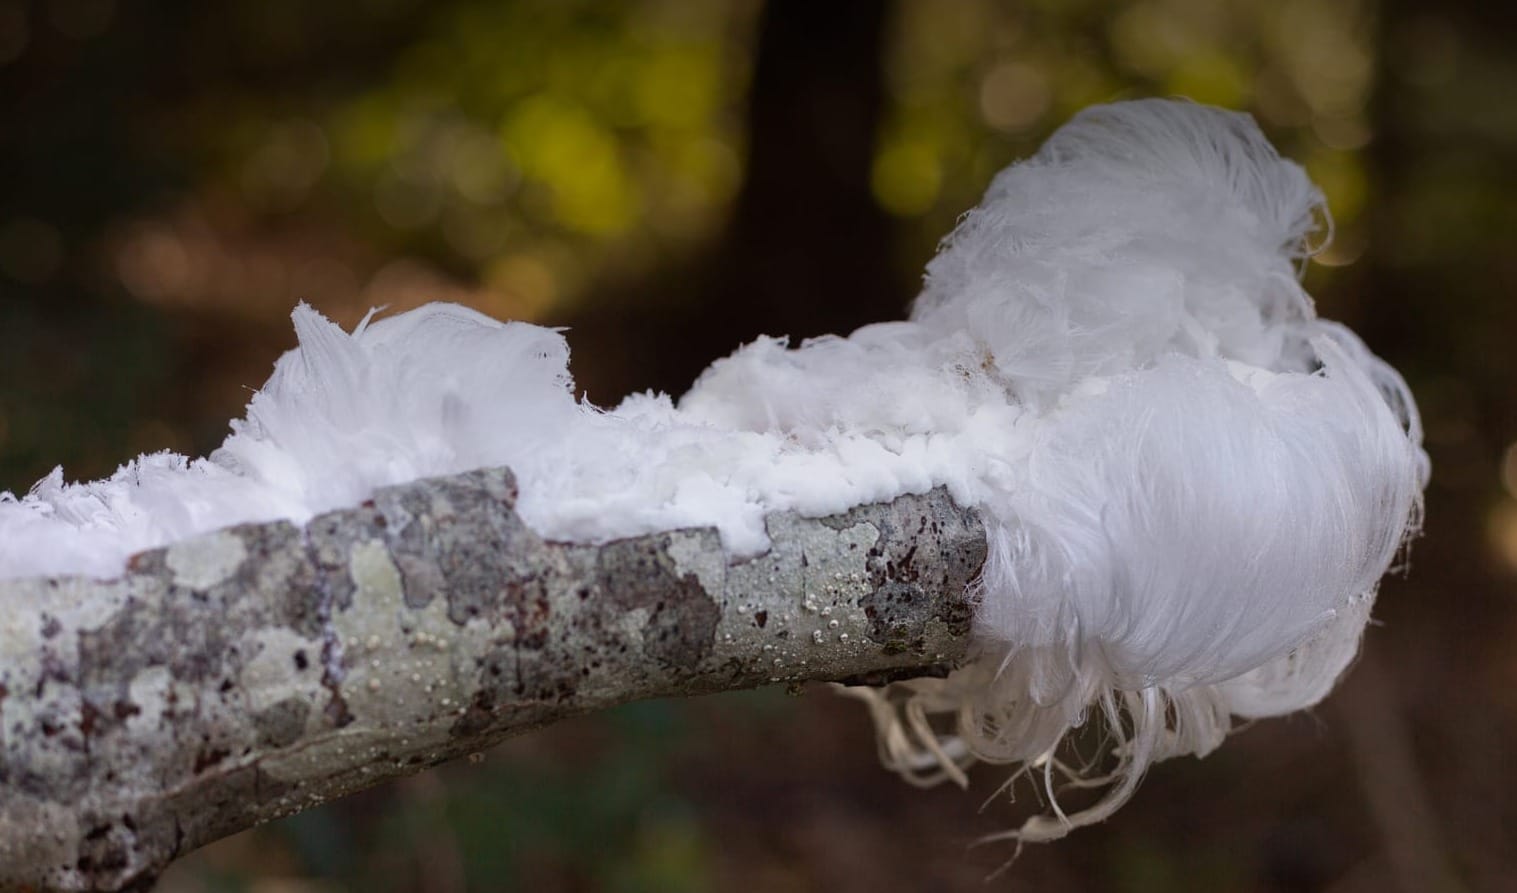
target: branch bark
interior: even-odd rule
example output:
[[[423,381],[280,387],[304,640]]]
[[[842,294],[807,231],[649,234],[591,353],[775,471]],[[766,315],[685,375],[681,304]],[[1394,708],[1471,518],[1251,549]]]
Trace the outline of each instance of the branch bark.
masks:
[[[679,530],[591,546],[544,542],[514,514],[515,479],[497,468],[383,489],[360,507],[319,516],[302,529],[285,522],[238,526],[137,555],[119,579],[56,578],[0,581],[0,889],[144,890],[175,857],[226,835],[489,746],[510,735],[582,713],[642,698],[695,695],[767,684],[940,673],[964,657],[972,610],[965,592],[986,558],[981,522],[939,490],[812,521],[785,512],[768,516],[772,550],[751,560],[730,561],[714,529]]]

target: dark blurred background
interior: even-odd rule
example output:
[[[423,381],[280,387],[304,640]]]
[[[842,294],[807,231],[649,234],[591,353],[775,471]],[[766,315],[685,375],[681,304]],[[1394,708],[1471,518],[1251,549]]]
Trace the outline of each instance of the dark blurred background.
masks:
[[[164,891],[754,890],[1493,891],[1517,889],[1517,589],[1517,28],[1517,8],[1478,0],[1234,0],[855,2],[477,0],[0,0],[0,488],[21,491],[59,462],[70,480],[98,477],[141,450],[210,451],[293,338],[286,316],[299,299],[350,325],[370,306],[460,300],[493,315],[569,326],[579,383],[601,404],[648,386],[679,392],[705,363],[760,333],[816,335],[902,315],[936,242],[1000,169],[1087,103],[1173,93],[1249,111],[1327,190],[1339,237],[1307,277],[1324,315],[1345,320],[1408,376],[1424,413],[1435,472],[1409,573],[1387,581],[1364,656],[1339,692],[1313,714],[1255,724],[1205,760],[1163,763],[1112,822],[1033,849],[988,889],[984,877],[1012,854],[1007,846],[967,848],[978,835],[1013,826],[1032,804],[978,806],[1005,774],[981,769],[974,792],[914,790],[878,769],[864,711],[827,693],[753,692],[689,702],[640,704],[510,742],[474,763],[446,767],[225,841],[187,859],[163,881]]]

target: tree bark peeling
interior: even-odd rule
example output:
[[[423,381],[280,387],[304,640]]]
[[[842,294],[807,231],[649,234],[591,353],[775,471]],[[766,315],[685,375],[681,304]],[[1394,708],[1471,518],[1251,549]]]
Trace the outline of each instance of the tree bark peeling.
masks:
[[[930,673],[963,659],[972,617],[968,589],[987,555],[983,526],[939,490],[812,521],[787,512],[768,516],[772,549],[756,558],[732,562],[713,529],[685,529],[588,546],[543,541],[515,515],[515,479],[503,468],[388,487],[360,507],[321,515],[302,528],[283,522],[237,526],[136,555],[120,579],[56,578],[0,582],[0,890],[118,890],[146,888],[172,859],[220,837],[492,745],[504,737],[574,715],[642,698],[695,695],[767,684]]]

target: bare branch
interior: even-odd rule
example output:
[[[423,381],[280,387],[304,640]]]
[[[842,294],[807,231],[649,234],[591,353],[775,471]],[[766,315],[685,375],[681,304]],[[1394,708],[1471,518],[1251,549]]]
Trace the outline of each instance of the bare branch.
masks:
[[[940,490],[813,521],[781,513],[767,518],[773,547],[760,557],[730,563],[713,529],[687,529],[590,546],[544,542],[514,514],[515,480],[504,468],[406,484],[382,491],[361,507],[320,516],[301,529],[283,522],[234,527],[138,555],[120,579],[56,578],[0,582],[0,889],[113,890],[145,888],[172,859],[220,837],[489,746],[507,736],[581,713],[642,698],[693,695],[774,683],[939,672],[963,658],[972,614],[965,591],[985,560],[984,527]]]

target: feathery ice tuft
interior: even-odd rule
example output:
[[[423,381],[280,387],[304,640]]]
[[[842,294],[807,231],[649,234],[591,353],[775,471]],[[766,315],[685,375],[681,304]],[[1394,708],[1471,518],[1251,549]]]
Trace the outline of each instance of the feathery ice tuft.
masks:
[[[1008,837],[1047,840],[1111,814],[1154,761],[1216,748],[1236,718],[1278,715],[1317,703],[1356,653],[1380,577],[1418,526],[1428,467],[1414,404],[1401,378],[1341,325],[1319,319],[1297,276],[1326,217],[1321,195],[1297,164],[1281,159],[1247,116],[1176,101],[1142,101],[1090,108],[1057,132],[1034,157],[1001,173],[933,259],[911,318],[800,344],[764,337],[712,365],[677,404],[664,395],[637,395],[608,413],[573,400],[566,342],[556,330],[495,321],[457,305],[432,305],[343,331],[303,304],[293,314],[301,345],[282,358],[222,447],[205,460],[160,453],[133,460],[106,481],[65,485],[57,470],[23,498],[0,494],[0,576],[119,573],[129,554],[228,524],[312,515],[360,501],[380,485],[501,464],[517,473],[522,517],[544,536],[587,543],[693,525],[715,525],[736,557],[765,550],[764,514],[786,509],[821,515],[942,485],[986,519],[990,556],[977,586],[976,659],[949,676],[852,691],[870,703],[887,764],[915,782],[958,780],[976,759],[1038,771],[1051,797],[1056,776],[1108,786],[1104,797],[1082,811],[1033,817]],[[1110,766],[1082,771],[1059,759],[1061,742],[1092,715],[1105,722]]]

